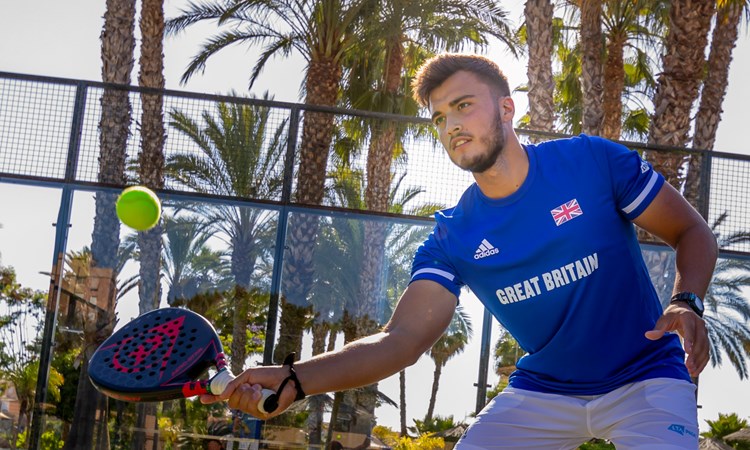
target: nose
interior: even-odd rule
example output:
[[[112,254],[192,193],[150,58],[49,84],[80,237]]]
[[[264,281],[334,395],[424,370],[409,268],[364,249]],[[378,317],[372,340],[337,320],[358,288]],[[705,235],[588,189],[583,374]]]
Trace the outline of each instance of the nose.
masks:
[[[461,124],[457,121],[449,121],[447,125],[447,133],[451,136],[452,136],[458,133],[462,130],[462,128]]]

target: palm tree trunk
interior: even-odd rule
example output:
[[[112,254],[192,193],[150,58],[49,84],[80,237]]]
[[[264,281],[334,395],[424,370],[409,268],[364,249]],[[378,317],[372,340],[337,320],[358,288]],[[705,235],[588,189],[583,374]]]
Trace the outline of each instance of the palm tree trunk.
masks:
[[[141,183],[153,190],[158,190],[164,187],[164,150],[165,133],[163,117],[163,98],[161,94],[142,93],[141,148],[139,159],[138,171]],[[140,30],[142,36],[139,63],[139,86],[158,89],[163,89],[165,84],[163,73],[163,51],[164,21],[163,0],[143,0],[141,7]],[[141,254],[139,272],[139,310],[141,314],[151,311],[159,306],[161,294],[160,279],[162,243],[162,226],[158,225],[152,229],[138,233],[138,245]],[[136,449],[146,448],[149,443],[158,444],[156,412],[156,403],[138,404],[136,425],[137,430],[134,435],[131,448]]]
[[[332,407],[329,425],[327,434],[326,439],[326,448],[329,446],[332,440],[334,431],[338,422],[339,412],[341,404],[343,400],[343,392],[338,391],[334,395],[334,401]]]
[[[232,333],[233,337],[231,347],[231,361],[230,366],[233,373],[238,374],[243,371],[246,357],[247,334],[250,306],[250,292],[238,283],[234,288],[234,295],[232,296],[233,314],[233,329]]]
[[[281,363],[288,353],[301,347],[303,328],[286,328],[285,325],[302,325],[309,310],[308,297],[313,281],[313,262],[316,238],[319,225],[319,217],[311,214],[292,214],[289,221],[288,250],[285,254],[282,281],[282,294],[279,337],[274,357],[275,362]],[[296,201],[303,204],[318,205],[322,203],[329,151],[333,134],[334,118],[332,114],[306,111],[304,116],[296,194]],[[320,59],[311,61],[306,76],[306,103],[314,105],[335,106],[337,100],[342,71],[341,65],[333,60]]]
[[[322,442],[322,430],[324,407],[324,395],[310,397],[309,417],[308,415],[307,423],[310,448],[312,450],[319,447]],[[327,322],[317,321],[313,325],[313,356],[323,353],[325,351],[326,337],[329,328]]]
[[[553,6],[550,0],[530,0],[525,3],[524,15],[527,29],[527,39],[529,50],[529,60],[527,68],[529,113],[530,119],[529,126],[532,130],[547,131],[552,131],[554,127],[554,105],[553,101],[554,81],[552,74],[552,38]]]
[[[406,373],[405,369],[399,372],[399,379],[400,397],[399,401],[400,409],[400,433],[403,438],[408,435],[407,425],[406,420]]]
[[[442,363],[435,361],[435,369],[433,373],[433,382],[432,386],[430,399],[427,412],[425,416],[425,423],[429,422],[433,419],[433,415],[436,402],[436,398],[439,386],[439,381],[441,376],[442,368]]]
[[[97,267],[112,274],[107,295],[97,296],[99,302],[104,302],[102,311],[96,313],[97,318],[92,325],[90,320],[85,327],[84,340],[87,344],[83,361],[70,434],[63,450],[93,449],[96,420],[104,421],[105,426],[98,429],[106,431],[106,399],[89,383],[87,362],[95,348],[112,332],[114,321],[116,275],[113,271],[116,266],[120,227],[115,211],[115,194],[97,191],[95,202],[95,214],[91,248],[93,262],[92,275]],[[127,92],[114,89],[105,89],[101,99],[102,110],[99,125],[100,137],[99,182],[122,186],[124,182],[125,159],[131,119],[131,106]],[[133,67],[135,7],[135,0],[107,0],[102,35],[102,79],[106,83],[130,84],[130,76]],[[96,439],[98,450],[109,449],[109,439]]]
[[[115,273],[111,270],[93,267],[89,279],[89,298],[96,296],[98,302],[95,306],[94,310],[84,324],[84,352],[82,359],[71,431],[63,448],[64,450],[93,449],[109,449],[108,426],[108,399],[96,389],[89,380],[88,373],[88,363],[94,351],[107,337],[111,335],[114,328],[114,319]]]
[[[695,133],[693,141],[693,148],[711,150],[714,145],[716,134],[721,117],[723,100],[726,94],[729,78],[729,70],[732,59],[732,54],[737,42],[739,27],[743,11],[742,5],[730,2],[717,12],[715,25],[712,33],[711,48],[709,55],[707,76],[702,87],[700,104],[695,121]]]
[[[711,48],[708,59],[708,67],[707,76],[702,88],[699,108],[696,116],[693,148],[705,150],[713,150],[719,123],[721,119],[723,101],[725,97],[729,78],[729,69],[732,59],[732,53],[735,47],[743,11],[742,6],[731,2],[717,12],[711,43]],[[705,204],[707,200],[702,197],[703,191],[700,185],[700,169],[704,159],[698,155],[691,155],[685,189],[685,198],[702,212],[707,209]]]
[[[662,72],[658,80],[656,93],[654,99],[654,115],[652,119],[649,134],[649,143],[681,147],[687,146],[689,142],[690,119],[692,107],[696,99],[705,68],[705,50],[708,40],[708,34],[716,3],[715,0],[677,0],[670,3],[669,22],[670,26],[662,58]],[[683,155],[664,152],[650,152],[647,156],[657,170],[663,174],[669,183],[679,190],[682,182],[680,171],[684,161]]]
[[[602,106],[602,97],[604,80],[602,58],[604,51],[602,27],[602,0],[582,0],[580,8],[581,12],[581,30],[580,37],[582,53],[581,82],[583,97],[583,119],[582,132],[589,135],[600,135],[603,115]]]
[[[602,136],[606,138],[615,140],[620,139],[622,126],[622,96],[625,83],[624,60],[624,49],[625,37],[616,35],[611,35],[607,47],[607,58],[604,70],[603,115],[602,130]]]

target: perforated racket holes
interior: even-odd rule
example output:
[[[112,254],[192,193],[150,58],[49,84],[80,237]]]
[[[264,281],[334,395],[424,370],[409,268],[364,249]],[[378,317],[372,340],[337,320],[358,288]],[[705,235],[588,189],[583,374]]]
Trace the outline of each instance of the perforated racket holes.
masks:
[[[112,359],[107,358],[105,361],[110,368],[122,373],[137,374],[134,378],[139,381],[145,377],[154,377],[165,368],[182,320],[173,320],[162,324],[164,317],[155,316],[153,322],[146,321],[135,323],[133,329],[123,335],[123,339],[118,342],[118,348],[115,352]]]

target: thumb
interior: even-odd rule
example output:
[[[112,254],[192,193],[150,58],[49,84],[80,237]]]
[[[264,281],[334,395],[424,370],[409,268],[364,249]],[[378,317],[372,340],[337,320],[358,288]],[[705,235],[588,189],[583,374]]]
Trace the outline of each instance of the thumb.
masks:
[[[662,316],[655,325],[653,329],[645,332],[645,337],[650,340],[657,340],[663,337],[667,333],[673,330],[673,327],[671,326],[671,322],[666,319]]]

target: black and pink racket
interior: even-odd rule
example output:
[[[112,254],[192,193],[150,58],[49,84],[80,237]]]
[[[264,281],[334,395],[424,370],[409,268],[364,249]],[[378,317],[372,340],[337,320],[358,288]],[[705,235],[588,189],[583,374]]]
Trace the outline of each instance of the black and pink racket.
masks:
[[[110,336],[94,353],[89,363],[89,377],[96,388],[106,395],[116,399],[134,402],[149,402],[191,397],[204,394],[220,395],[234,377],[226,364],[221,342],[213,326],[203,317],[189,310],[180,308],[164,308],[154,310],[137,317]],[[278,407],[278,398],[274,391],[263,389],[263,397],[258,406],[260,412],[271,412]],[[213,366],[218,371],[211,379],[198,379]]]

